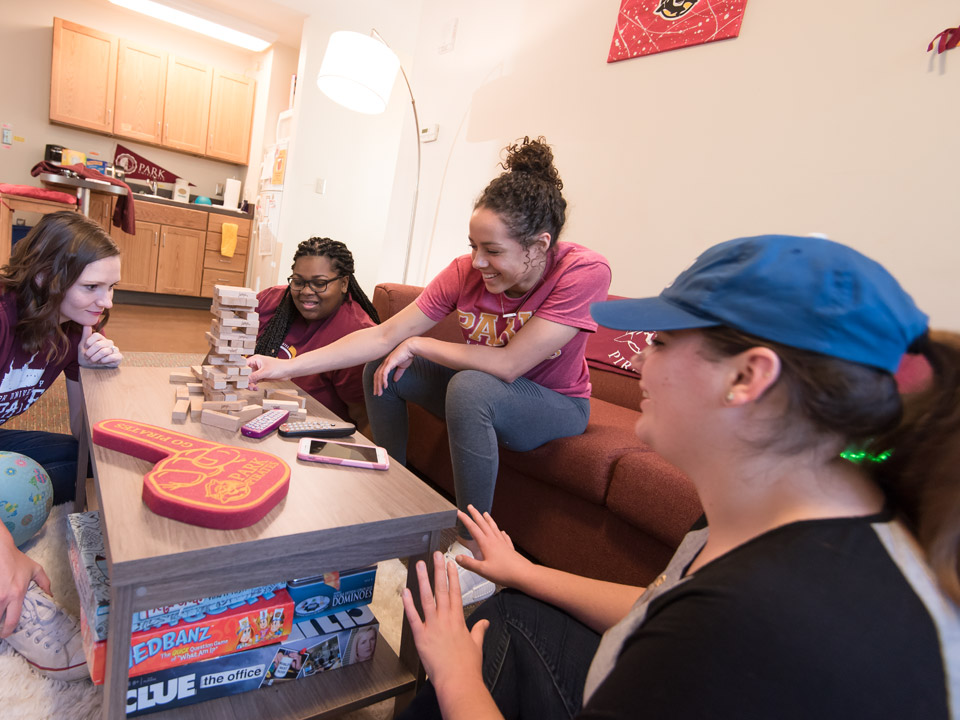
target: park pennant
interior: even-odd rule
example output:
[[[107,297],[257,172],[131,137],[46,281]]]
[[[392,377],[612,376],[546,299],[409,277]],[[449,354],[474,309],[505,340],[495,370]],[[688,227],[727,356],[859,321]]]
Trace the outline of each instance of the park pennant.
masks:
[[[250,526],[261,519],[287,495],[291,469],[280,457],[252,448],[236,447],[188,435],[160,427],[128,420],[111,419],[99,422],[92,428],[93,443],[157,464],[144,476],[142,499],[149,509],[159,515],[198,526],[220,529],[236,529]]]

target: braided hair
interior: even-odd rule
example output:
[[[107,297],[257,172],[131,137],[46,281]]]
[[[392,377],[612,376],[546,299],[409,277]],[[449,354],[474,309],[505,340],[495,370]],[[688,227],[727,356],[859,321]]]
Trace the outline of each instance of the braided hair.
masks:
[[[367,314],[377,325],[381,322],[378,313],[369,299],[359,285],[354,275],[354,262],[352,254],[344,243],[323,237],[313,237],[300,243],[293,257],[294,267],[298,258],[316,256],[329,258],[336,274],[349,277],[347,293]],[[273,316],[259,336],[255,349],[255,354],[276,357],[290,327],[298,312],[292,300],[291,291],[288,285]]]
[[[554,247],[565,220],[566,202],[561,193],[563,183],[553,163],[553,152],[543,136],[535,139],[525,138],[505,148],[507,158],[500,164],[506,171],[490,182],[475,204],[475,209],[482,207],[493,211],[498,215],[512,237],[524,247],[528,247],[543,231],[549,233],[551,238],[550,248]]]

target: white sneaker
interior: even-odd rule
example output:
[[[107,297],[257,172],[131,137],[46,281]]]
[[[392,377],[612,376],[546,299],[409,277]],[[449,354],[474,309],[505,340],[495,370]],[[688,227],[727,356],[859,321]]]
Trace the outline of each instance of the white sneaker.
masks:
[[[472,551],[456,540],[445,554],[445,559],[449,559],[457,565],[459,582],[461,590],[461,597],[463,606],[471,605],[482,601],[492,596],[496,589],[496,584],[476,573],[467,570],[456,563],[456,555],[464,555],[474,557]]]
[[[80,623],[55,603],[53,599],[39,588],[35,583],[31,583],[25,597],[18,626],[5,641],[14,649],[35,669],[43,675],[60,680],[71,681],[89,677],[83,650]]]

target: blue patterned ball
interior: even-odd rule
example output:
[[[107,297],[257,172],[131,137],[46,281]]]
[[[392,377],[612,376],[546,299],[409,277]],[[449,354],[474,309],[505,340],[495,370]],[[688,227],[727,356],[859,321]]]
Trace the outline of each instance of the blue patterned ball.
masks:
[[[18,547],[31,538],[43,525],[49,515],[53,499],[53,487],[45,470],[31,458],[14,452],[0,451],[0,520],[11,534],[15,543]]]

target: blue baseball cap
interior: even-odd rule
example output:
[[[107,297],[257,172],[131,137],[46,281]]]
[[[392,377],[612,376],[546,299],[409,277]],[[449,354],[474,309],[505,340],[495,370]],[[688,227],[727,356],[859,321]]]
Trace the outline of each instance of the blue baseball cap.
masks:
[[[730,240],[708,249],[658,297],[609,301],[591,305],[591,314],[598,323],[612,329],[658,331],[727,326],[770,341],[877,368],[894,373],[911,344],[928,330],[928,316],[919,310],[911,297],[881,265],[847,246],[823,238],[767,235]]]

